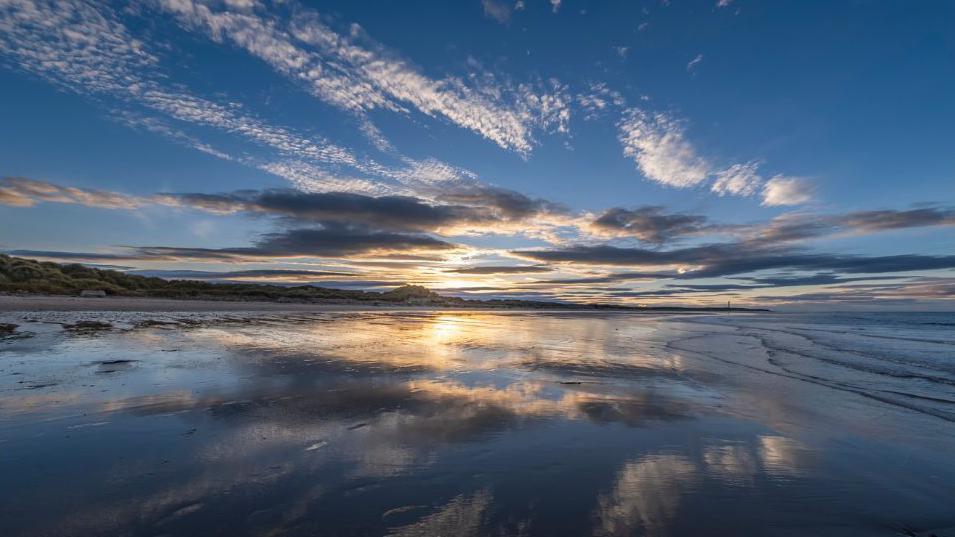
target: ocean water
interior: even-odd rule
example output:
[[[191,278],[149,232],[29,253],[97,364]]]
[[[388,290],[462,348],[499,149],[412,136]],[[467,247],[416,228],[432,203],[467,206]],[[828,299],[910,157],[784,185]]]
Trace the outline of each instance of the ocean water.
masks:
[[[923,535],[955,527],[955,313],[660,315],[605,313],[369,311],[306,313],[4,313],[0,320],[21,326],[0,345],[0,535],[399,535],[651,535]],[[110,323],[111,329],[65,329],[63,325],[92,320]]]

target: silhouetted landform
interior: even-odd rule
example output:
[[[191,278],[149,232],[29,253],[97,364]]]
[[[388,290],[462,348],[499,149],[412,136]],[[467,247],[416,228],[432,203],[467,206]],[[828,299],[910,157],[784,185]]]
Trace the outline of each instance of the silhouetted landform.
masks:
[[[170,280],[124,273],[119,271],[93,268],[78,264],[61,264],[21,258],[0,254],[0,293],[81,296],[97,296],[101,290],[107,296],[237,301],[261,301],[299,303],[317,303],[420,306],[459,308],[568,309],[643,311],[769,311],[765,309],[712,307],[638,307],[608,304],[579,304],[563,302],[510,299],[475,300],[441,295],[419,285],[404,285],[385,292],[336,289],[310,285],[288,286],[246,283],[218,283],[190,280]]]

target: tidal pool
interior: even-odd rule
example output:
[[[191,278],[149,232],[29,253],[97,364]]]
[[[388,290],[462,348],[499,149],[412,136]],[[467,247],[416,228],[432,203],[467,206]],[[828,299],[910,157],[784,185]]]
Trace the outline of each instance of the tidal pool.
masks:
[[[0,321],[19,325],[0,345],[0,535],[262,535],[912,535],[955,527],[955,318],[950,314],[786,314],[673,316],[613,313],[367,311],[306,313],[5,313]]]

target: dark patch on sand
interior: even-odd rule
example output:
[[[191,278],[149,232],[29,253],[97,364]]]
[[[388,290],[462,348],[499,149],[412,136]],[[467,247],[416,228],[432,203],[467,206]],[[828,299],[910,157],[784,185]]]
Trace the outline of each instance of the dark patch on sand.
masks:
[[[75,323],[66,323],[62,324],[64,329],[75,333],[90,333],[108,330],[112,330],[113,326],[111,323],[99,321],[79,321]]]

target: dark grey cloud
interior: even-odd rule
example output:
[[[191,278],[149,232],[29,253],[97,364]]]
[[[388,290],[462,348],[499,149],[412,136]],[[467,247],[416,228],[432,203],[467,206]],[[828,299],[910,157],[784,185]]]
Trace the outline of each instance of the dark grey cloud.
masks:
[[[858,277],[846,278],[830,272],[831,273],[822,273],[800,276],[783,276],[740,278],[763,286],[774,287],[816,285],[841,284],[849,282],[862,281],[877,279],[881,280],[906,278],[906,276],[894,276]]]
[[[885,210],[861,211],[838,215],[811,215],[805,214],[785,215],[767,223],[744,226],[723,226],[727,230],[735,230],[743,233],[751,244],[771,245],[822,237],[843,233],[866,233],[934,226],[955,226],[955,207],[926,206],[905,210]]]
[[[211,280],[253,278],[275,278],[290,277],[299,278],[306,277],[317,278],[331,276],[350,276],[352,273],[331,271],[279,269],[262,269],[260,270],[221,271],[177,270],[133,270],[128,272],[137,275],[170,279]]]
[[[224,194],[209,194],[193,193],[169,195],[182,204],[205,210],[221,212],[235,212],[239,211],[284,217],[303,222],[345,222],[377,229],[412,231],[430,231],[449,226],[467,223],[473,224],[492,223],[500,219],[488,208],[459,205],[434,205],[413,197],[401,196],[387,196],[377,197],[341,192],[312,193],[288,189],[275,189],[262,191],[241,191]]]
[[[858,230],[883,230],[944,225],[950,226],[955,224],[955,207],[921,207],[904,211],[888,210],[863,211],[851,213],[841,217],[841,223],[847,227]]]
[[[260,191],[239,191],[221,194],[185,193],[160,195],[156,198],[168,204],[182,205],[213,212],[242,212],[282,217],[299,222],[312,223],[339,222],[381,230],[428,232],[464,227],[477,227],[493,231],[495,225],[515,222],[544,213],[567,213],[565,208],[545,200],[531,198],[514,191],[494,187],[473,185],[456,187],[440,194],[434,202],[408,196],[385,196],[377,197],[351,193],[337,192],[314,193],[288,189],[275,189]]]
[[[686,273],[685,276],[694,278],[723,276],[774,269],[820,270],[847,273],[870,273],[874,274],[955,268],[955,256],[907,255],[883,256],[864,256],[821,254],[808,254],[785,252],[770,254],[740,252],[736,256],[711,259],[699,259],[700,264],[706,265],[703,269]]]
[[[609,245],[579,245],[560,249],[542,250],[520,250],[512,252],[519,256],[545,262],[565,262],[598,265],[618,265],[622,266],[637,265],[662,265],[680,263],[700,263],[701,260],[727,256],[728,252],[723,251],[726,245],[715,245],[669,250],[655,250],[643,248],[620,247]]]
[[[596,229],[620,235],[632,236],[644,241],[660,244],[688,234],[698,233],[708,227],[707,218],[700,215],[665,213],[665,208],[660,206],[644,206],[635,209],[611,208],[599,216],[592,224]]]
[[[217,249],[168,247],[164,246],[148,247],[138,247],[134,249],[139,258],[232,260],[246,258],[319,257],[345,257],[375,252],[428,251],[444,251],[454,249],[455,245],[429,236],[367,230],[338,224],[327,223],[320,228],[291,229],[263,235],[253,246]]]
[[[530,283],[547,285],[556,284],[562,285],[585,284],[593,284],[612,283],[635,280],[649,280],[671,278],[676,276],[677,272],[624,272],[598,276],[589,276],[574,278],[562,278],[541,280],[537,280]]]
[[[742,290],[761,289],[763,286],[737,284],[731,284],[692,284],[670,285],[666,286],[670,289],[678,291],[715,291],[719,292],[735,290]]]
[[[447,270],[448,273],[471,274],[509,274],[532,273],[538,273],[549,272],[553,270],[552,268],[544,265],[532,265],[530,266],[479,266],[465,267]]]
[[[633,237],[649,243],[664,244],[688,235],[727,233],[741,235],[741,241],[750,247],[766,248],[779,247],[788,243],[830,236],[842,233],[865,233],[933,226],[955,226],[955,208],[934,206],[919,207],[907,210],[889,210],[861,211],[838,215],[787,214],[766,223],[739,225],[725,225],[713,223],[701,215],[665,212],[665,208],[660,206],[645,206],[633,209],[617,208],[608,209],[590,224],[595,230],[619,236]]]
[[[662,289],[658,290],[641,291],[637,290],[625,291],[617,291],[608,293],[608,296],[611,296],[621,298],[645,298],[666,297],[683,295],[687,294],[687,291],[679,289]]]
[[[703,267],[677,276],[682,279],[725,276],[771,269],[788,269],[830,271],[849,273],[884,273],[955,268],[955,256],[906,255],[884,256],[863,256],[804,253],[798,250],[781,248],[761,249],[746,243],[725,243],[670,250],[652,250],[641,248],[626,248],[607,245],[591,246],[572,246],[567,248],[547,250],[523,250],[512,252],[518,256],[544,262],[573,263],[589,265],[654,266],[678,264]]]
[[[474,185],[467,187],[463,187],[440,194],[436,200],[447,203],[490,208],[504,220],[519,220],[543,213],[551,213],[564,214],[568,212],[566,207],[546,200],[530,197],[515,191],[491,186]]]

